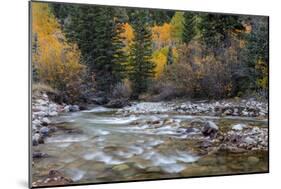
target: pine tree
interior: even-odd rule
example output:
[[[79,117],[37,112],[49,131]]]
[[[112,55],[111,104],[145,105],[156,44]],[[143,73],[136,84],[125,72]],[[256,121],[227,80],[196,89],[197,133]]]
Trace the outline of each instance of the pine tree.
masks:
[[[196,17],[194,13],[190,12],[185,12],[183,16],[184,18],[183,26],[182,41],[187,44],[193,39],[196,34],[195,27],[195,23],[196,25],[195,21]]]
[[[200,21],[198,25],[198,29],[200,30],[201,38],[201,40],[205,43],[209,50],[215,51],[215,54],[218,54],[219,51],[226,48],[230,46],[230,36],[231,31],[238,30],[243,30],[243,26],[242,24],[239,16],[235,16],[216,14],[202,14],[204,13],[200,14]]]
[[[34,82],[38,82],[39,81],[39,77],[37,67],[36,69],[37,60],[36,60],[39,54],[38,50],[39,48],[38,38],[37,33],[33,33],[32,42],[32,69],[31,67],[32,71],[32,79]]]
[[[138,10],[134,12],[134,17],[132,21],[132,25],[134,32],[134,36],[133,43],[131,48],[130,61],[132,68],[130,72],[130,78],[133,84],[133,97],[137,98],[140,93],[145,92],[148,86],[150,79],[154,77],[155,71],[154,72],[155,64],[151,61],[152,51],[152,43],[151,39],[152,35],[149,25],[150,21],[149,12],[146,10]]]
[[[76,9],[71,17],[71,22],[66,28],[69,39],[73,39],[78,45],[82,53],[83,61],[88,67],[90,73],[95,75],[96,81],[96,86],[98,90],[103,91],[109,94],[116,83],[117,83],[123,78],[126,71],[125,68],[126,57],[124,51],[123,39],[120,34],[124,31],[122,25],[122,21],[119,17],[119,13],[116,8],[102,7],[95,7],[81,6]]]

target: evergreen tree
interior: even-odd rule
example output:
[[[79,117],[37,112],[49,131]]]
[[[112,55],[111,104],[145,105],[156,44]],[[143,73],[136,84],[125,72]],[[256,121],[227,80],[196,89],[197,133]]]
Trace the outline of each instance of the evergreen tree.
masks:
[[[37,64],[36,59],[38,57],[39,53],[38,50],[39,52],[39,46],[37,33],[33,33],[32,40],[32,69],[31,67],[32,71],[32,78],[34,82],[38,82],[39,80],[38,69],[37,71],[36,64]]]
[[[126,57],[123,49],[124,49],[123,39],[120,34],[123,32],[122,21],[119,16],[116,8],[84,6],[77,7],[71,17],[71,22],[66,28],[69,39],[73,39],[78,45],[82,53],[84,63],[88,65],[89,72],[95,75],[96,81],[96,86],[98,90],[110,93],[115,84],[119,82],[124,77]]]
[[[150,20],[149,14],[148,10],[138,10],[134,12],[134,17],[132,21],[132,25],[134,32],[134,38],[133,43],[131,48],[130,61],[131,65],[130,78],[132,82],[133,86],[133,96],[137,98],[140,93],[145,92],[148,86],[149,80],[154,77],[155,71],[154,72],[155,64],[151,61],[152,51],[152,43],[151,38],[152,36],[151,31],[149,26]]]
[[[256,91],[262,88],[267,93],[268,85],[268,73],[269,51],[269,44],[268,35],[269,37],[268,28],[268,17],[252,17],[249,19],[251,27],[251,32],[246,34],[245,38],[246,42],[246,46],[242,49],[241,58],[245,65],[244,72],[246,77],[242,78],[245,80],[242,80],[244,88],[251,89]]]
[[[196,34],[195,28],[196,22],[195,23],[196,18],[195,14],[191,12],[185,12],[183,16],[184,18],[183,26],[182,41],[187,44],[193,39]]]
[[[198,28],[200,32],[201,36],[201,40],[205,43],[208,49],[214,51],[215,55],[217,55],[218,54],[220,50],[225,49],[230,46],[230,35],[231,31],[238,30],[243,30],[244,28],[241,22],[241,20],[239,16],[235,16],[218,14],[207,14],[201,13],[199,17],[200,17],[200,21],[198,24]]]
[[[170,65],[174,63],[173,52],[171,45],[168,50],[167,59],[167,65]]]

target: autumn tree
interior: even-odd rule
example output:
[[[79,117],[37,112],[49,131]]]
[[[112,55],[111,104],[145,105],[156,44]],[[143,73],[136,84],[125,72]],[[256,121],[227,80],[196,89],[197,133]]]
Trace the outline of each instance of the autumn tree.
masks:
[[[152,49],[152,43],[151,39],[152,35],[149,25],[149,14],[148,10],[136,10],[134,16],[132,24],[134,33],[134,37],[131,49],[130,57],[130,61],[132,68],[130,72],[130,78],[132,82],[133,86],[133,96],[137,98],[140,93],[145,92],[148,86],[150,78],[153,78],[155,71],[154,73],[155,64],[151,61]]]
[[[77,100],[80,93],[79,87],[84,67],[80,63],[80,52],[75,44],[67,42],[65,37],[62,31],[60,26],[47,3],[34,2],[32,5],[32,42],[33,46],[32,55],[33,73],[35,70],[38,75],[38,81],[49,85],[58,90],[62,95],[65,101],[72,101]]]

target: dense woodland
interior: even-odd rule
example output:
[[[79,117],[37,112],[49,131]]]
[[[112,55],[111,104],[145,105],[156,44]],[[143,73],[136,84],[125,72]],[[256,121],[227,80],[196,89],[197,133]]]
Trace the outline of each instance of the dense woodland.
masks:
[[[230,15],[222,14],[160,10],[78,5],[72,4],[62,4],[32,3],[32,68],[34,86],[43,86],[58,95],[58,101],[68,103],[89,102],[92,97],[104,97],[108,99],[134,99],[155,101],[170,100],[177,98],[202,99],[216,99],[237,97],[268,97],[268,66],[269,62],[268,51],[268,18],[259,16]]]

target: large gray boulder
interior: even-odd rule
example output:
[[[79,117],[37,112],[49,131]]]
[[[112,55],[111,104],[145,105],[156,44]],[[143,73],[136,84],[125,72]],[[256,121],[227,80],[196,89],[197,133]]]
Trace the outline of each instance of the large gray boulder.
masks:
[[[206,123],[205,121],[203,128],[202,127],[201,131],[204,136],[208,136],[212,138],[216,137],[217,134],[219,130],[218,126],[213,122],[211,121],[207,121]]]

